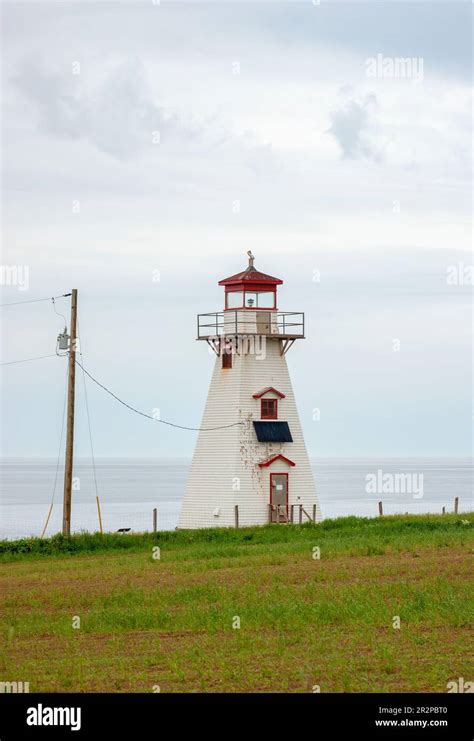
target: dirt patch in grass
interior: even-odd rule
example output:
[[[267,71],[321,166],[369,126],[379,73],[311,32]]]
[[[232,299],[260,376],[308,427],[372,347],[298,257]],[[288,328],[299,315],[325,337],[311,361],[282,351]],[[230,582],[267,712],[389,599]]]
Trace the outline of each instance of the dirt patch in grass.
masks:
[[[162,692],[246,692],[309,692],[317,684],[322,692],[365,691],[374,692],[445,691],[447,682],[465,672],[465,632],[425,626],[414,635],[409,630],[402,634],[382,628],[369,635],[332,628],[318,628],[302,636],[289,630],[276,635],[272,631],[240,633],[222,632],[210,637],[204,631],[167,633],[157,631],[131,632],[124,635],[83,635],[65,641],[55,637],[28,647],[20,639],[10,657],[14,662],[22,664],[22,675],[28,676],[32,687],[39,691],[62,691],[67,690],[100,692],[119,691],[123,692],[152,691],[157,684]],[[412,640],[421,635],[428,639],[421,646]],[[69,679],[65,688],[64,681],[66,673]],[[30,655],[25,663],[25,649]]]
[[[115,589],[174,589],[180,586],[193,585],[237,586],[252,573],[256,563],[246,562],[242,566],[227,568],[224,562],[221,568],[201,572],[197,563],[195,571],[183,570],[181,563],[150,562],[146,555],[130,554],[128,564],[117,567],[110,555],[82,557],[88,561],[94,560],[93,567],[82,572],[76,568],[75,573],[62,569],[62,561],[56,559],[54,571],[50,571],[45,580],[36,574],[11,573],[11,566],[3,567],[3,573],[0,577],[0,591],[5,597],[37,593],[41,595],[45,588],[56,590],[67,589],[68,595],[83,594],[86,587],[88,595],[102,595]],[[406,578],[413,583],[434,575],[448,575],[454,578],[466,575],[471,571],[474,563],[471,555],[470,561],[466,549],[448,549],[423,549],[422,557],[410,553],[391,553],[381,556],[340,556],[329,559],[313,560],[309,549],[306,556],[291,557],[277,565],[261,563],[257,556],[259,569],[258,580],[262,587],[273,582],[276,576],[289,586],[303,584],[314,578],[323,586],[332,587],[336,578],[339,584],[353,584],[359,581],[399,580]],[[34,571],[33,563],[20,563],[15,569]]]

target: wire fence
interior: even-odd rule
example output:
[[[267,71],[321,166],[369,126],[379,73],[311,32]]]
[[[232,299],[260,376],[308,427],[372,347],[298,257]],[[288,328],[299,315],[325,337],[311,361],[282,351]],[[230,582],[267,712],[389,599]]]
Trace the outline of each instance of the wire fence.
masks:
[[[174,530],[178,525],[179,506],[174,503],[166,503],[157,508],[149,507],[138,510],[131,505],[119,503],[100,503],[100,513],[96,502],[73,504],[71,523],[71,533],[87,532],[92,533],[101,531],[101,519],[103,532],[116,532],[120,530],[137,533],[156,530]],[[49,507],[44,504],[32,504],[28,505],[20,505],[14,509],[0,508],[0,538],[12,539],[41,536],[48,516]],[[62,531],[62,505],[58,503],[52,510],[44,537],[49,537]]]
[[[129,503],[105,502],[93,502],[73,504],[71,533],[119,532],[130,533],[143,533],[157,531],[169,531],[179,528],[229,527],[234,528],[271,524],[278,525],[319,522],[323,519],[318,502],[306,506],[296,503],[284,506],[267,504],[251,505],[247,503],[213,508],[198,508],[188,509],[185,517],[180,521],[181,502],[162,502],[154,507],[149,503],[143,503],[140,511]],[[62,531],[62,506],[58,501],[48,516],[49,507],[44,503],[16,505],[15,509],[0,507],[0,539],[17,539],[25,537],[49,537]],[[419,503],[415,511],[401,508],[386,501],[373,501],[366,516],[373,517],[396,515],[461,513],[470,510],[468,501],[463,509],[459,497],[455,497],[449,506],[443,506],[439,509],[425,508]],[[347,516],[351,512],[342,512],[339,516]]]
[[[261,497],[256,497],[256,502],[252,503],[245,501],[239,504],[229,504],[216,506],[200,507],[195,503],[188,502],[179,521],[179,527],[184,529],[193,528],[228,527],[233,528],[259,526],[270,524],[301,524],[305,522],[321,521],[321,513],[317,503],[304,505],[295,503],[286,505],[269,504]]]

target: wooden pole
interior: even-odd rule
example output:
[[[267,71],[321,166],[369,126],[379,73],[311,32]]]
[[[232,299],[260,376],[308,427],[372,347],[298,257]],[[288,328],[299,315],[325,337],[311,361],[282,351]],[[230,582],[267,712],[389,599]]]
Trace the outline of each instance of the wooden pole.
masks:
[[[291,504],[290,507],[290,517],[291,523],[294,523],[294,504]]]
[[[302,506],[300,503],[299,508],[299,524],[302,524],[303,504]]]
[[[74,428],[75,386],[75,361],[77,330],[76,328],[77,320],[77,289],[72,289],[71,298],[70,344],[69,350],[68,371],[67,414],[66,452],[65,459],[64,488],[63,511],[63,535],[69,535],[71,523],[72,484],[73,462]]]
[[[235,528],[238,529],[239,525],[239,510],[238,505],[235,505],[234,509],[235,523]]]
[[[100,503],[99,498],[100,497],[96,496],[97,507],[98,511],[99,525],[100,529],[100,533],[103,534],[103,530],[102,521]]]
[[[315,504],[313,504],[313,522],[316,523],[317,509],[317,505]]]
[[[383,516],[383,505],[381,500],[378,504],[379,514],[381,516]]]
[[[157,508],[154,508],[153,511],[153,532],[156,533],[157,531]]]
[[[442,509],[442,513],[444,516],[445,512],[445,506],[443,506]]]
[[[457,514],[458,514],[459,498],[460,497],[455,497],[454,504],[454,513]]]

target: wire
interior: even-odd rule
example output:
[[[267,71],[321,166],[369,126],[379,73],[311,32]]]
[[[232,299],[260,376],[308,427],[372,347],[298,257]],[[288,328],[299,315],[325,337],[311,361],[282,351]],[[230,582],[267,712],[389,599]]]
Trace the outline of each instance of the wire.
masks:
[[[41,536],[43,538],[47,529],[52,511],[54,502],[59,470],[61,453],[63,438],[66,407],[67,391],[68,368],[66,365],[66,380],[65,385],[63,407],[61,429],[60,439],[57,460],[56,465],[56,469],[51,502],[50,508],[47,517]]]
[[[104,390],[121,404],[139,415],[147,418],[153,421],[157,422],[176,428],[193,431],[209,431],[223,429],[245,424],[242,421],[220,426],[204,428],[198,428],[179,425],[165,420],[158,419],[135,408],[118,397],[104,385],[102,384],[96,379],[82,366],[80,362],[76,359],[75,361],[78,366],[82,368],[83,372],[97,385]]]
[[[53,297],[49,297],[38,299],[23,301],[14,302],[10,303],[0,304],[0,307],[11,306],[15,305],[33,303],[45,301],[48,301],[56,299],[63,297],[67,297],[71,296],[71,293],[67,293],[57,296]]]
[[[59,312],[57,310],[55,304],[55,299],[53,296],[51,299],[53,308],[56,314],[61,317],[64,321],[65,327],[67,327],[67,321],[65,316]]]
[[[11,361],[3,363],[0,363],[0,366],[2,366],[21,363],[28,362],[41,359],[53,357],[56,357],[56,354],[52,355],[40,356],[37,357],[29,358],[21,360]]]
[[[98,491],[96,469],[92,435],[87,389],[85,374],[84,368],[82,368],[82,372],[84,391],[86,409],[87,415],[89,435],[91,452],[91,457],[93,472],[95,487],[96,494],[96,498],[98,498]],[[79,342],[79,353],[82,359],[83,355],[82,348],[82,343],[80,329],[79,316],[77,316],[77,322]]]

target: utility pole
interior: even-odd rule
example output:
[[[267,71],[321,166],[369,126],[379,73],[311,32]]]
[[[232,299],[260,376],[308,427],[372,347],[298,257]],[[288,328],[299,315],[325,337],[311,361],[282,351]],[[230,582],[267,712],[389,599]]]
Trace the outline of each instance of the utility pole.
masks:
[[[71,519],[72,483],[73,463],[74,425],[75,391],[75,364],[77,329],[77,289],[72,289],[71,300],[70,341],[69,347],[68,370],[67,414],[66,452],[65,457],[64,489],[63,510],[63,526],[62,531],[63,535],[70,535]]]

